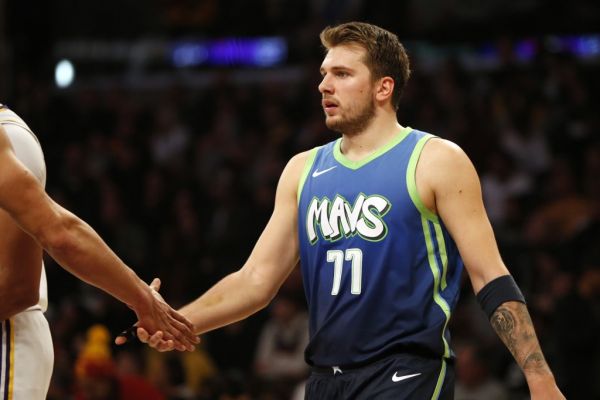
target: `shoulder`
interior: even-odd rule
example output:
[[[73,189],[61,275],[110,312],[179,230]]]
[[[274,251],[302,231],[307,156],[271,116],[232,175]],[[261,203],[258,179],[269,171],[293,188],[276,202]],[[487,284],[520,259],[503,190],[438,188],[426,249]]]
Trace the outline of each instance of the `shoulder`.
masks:
[[[456,144],[450,141],[436,137],[433,137],[427,141],[423,149],[416,168],[416,179],[420,186],[419,191],[427,206],[436,209],[440,199],[450,194],[467,192],[476,194],[481,190],[478,176],[474,166],[465,152]]]
[[[295,154],[288,162],[288,166],[292,168],[298,168],[303,169],[309,159],[310,158],[314,157],[314,154],[318,148],[319,147],[315,147],[315,148],[299,153]]]
[[[309,167],[314,159],[316,153],[320,147],[316,147],[311,149],[297,154],[292,157],[288,162],[284,170],[284,174],[286,174],[298,180],[299,180],[305,171],[305,169]]]
[[[305,174],[307,168],[309,168],[318,147],[294,155],[288,162],[283,171],[280,178],[278,188],[296,197],[297,193],[298,187]]]
[[[434,136],[428,140],[423,149],[421,159],[430,162],[442,165],[449,163],[464,162],[469,160],[469,158],[460,146],[451,141]]]
[[[431,178],[432,182],[446,182],[451,181],[465,174],[470,175],[474,173],[476,174],[475,169],[469,157],[460,146],[448,140],[435,137],[427,141],[423,149],[419,162],[419,168],[424,176]]]

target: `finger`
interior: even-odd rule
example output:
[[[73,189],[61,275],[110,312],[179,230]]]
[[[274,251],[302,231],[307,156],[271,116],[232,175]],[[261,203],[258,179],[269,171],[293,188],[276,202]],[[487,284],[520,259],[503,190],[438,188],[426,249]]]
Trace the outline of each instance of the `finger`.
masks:
[[[150,335],[148,331],[147,331],[143,328],[139,327],[137,330],[137,335],[139,340],[143,343],[147,343],[150,337]]]
[[[187,343],[183,343],[175,342],[174,344],[176,349],[180,352],[191,351],[195,350],[195,346]]]
[[[188,351],[195,351],[195,346],[187,342],[183,342],[177,339],[170,334],[168,340],[166,337],[167,335],[166,332],[160,340],[155,340],[150,344],[152,348],[162,352],[176,350],[181,352]]]
[[[158,278],[154,278],[150,285],[151,288],[157,291],[159,291],[161,284],[161,280]]]
[[[163,337],[164,335],[162,331],[157,331],[150,337],[147,343],[148,343],[148,345],[154,348],[155,348],[163,341]]]
[[[170,314],[172,318],[173,318],[178,322],[184,325],[188,329],[181,330],[180,328],[179,330],[186,335],[186,336],[191,342],[195,344],[199,343],[199,337],[194,333],[195,329],[194,324],[185,317],[174,310],[171,310]]]
[[[175,344],[175,348],[180,351],[186,351],[184,350],[193,351],[195,342],[191,341],[189,338],[178,331],[174,331],[172,332],[173,338],[173,340]]]
[[[158,346],[156,349],[160,352],[172,351],[175,347],[175,345],[173,341],[171,340],[167,340],[169,341],[162,341]]]
[[[188,348],[188,350],[192,351],[192,346],[198,343],[199,341],[198,337],[184,324],[176,320],[171,320],[171,328],[168,332],[174,337],[175,341],[184,345]]]
[[[177,339],[173,339],[175,347],[178,351],[190,351],[190,352],[195,350],[195,346],[194,344],[187,341],[181,341]]]
[[[156,350],[160,352],[172,351],[178,347],[173,340],[165,340],[159,337],[160,336],[153,335],[153,336],[150,340],[149,345]]]
[[[121,345],[125,343],[134,341],[137,337],[137,329],[136,325],[132,325],[132,326],[123,331],[119,334],[115,340],[116,345]]]

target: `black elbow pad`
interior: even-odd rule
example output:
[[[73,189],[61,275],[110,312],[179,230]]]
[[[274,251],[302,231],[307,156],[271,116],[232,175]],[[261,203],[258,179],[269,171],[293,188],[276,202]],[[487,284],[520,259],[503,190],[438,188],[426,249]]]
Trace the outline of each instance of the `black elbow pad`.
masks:
[[[484,312],[486,313],[489,320],[497,308],[502,304],[509,301],[515,301],[527,304],[521,291],[511,275],[504,275],[493,280],[486,284],[477,294],[477,299]]]

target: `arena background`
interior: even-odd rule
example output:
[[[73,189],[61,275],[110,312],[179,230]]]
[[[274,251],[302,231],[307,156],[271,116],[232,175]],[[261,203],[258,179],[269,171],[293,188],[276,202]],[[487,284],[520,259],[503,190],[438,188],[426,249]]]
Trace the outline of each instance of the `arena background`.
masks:
[[[317,33],[326,25],[353,19],[376,23],[398,34],[411,55],[413,74],[400,106],[399,117],[402,124],[429,131],[460,144],[473,160],[482,179],[484,198],[505,261],[524,291],[542,346],[561,388],[569,399],[600,399],[600,222],[600,4],[596,1],[523,0],[518,2],[453,0],[401,1],[369,0],[228,0],[66,1],[0,0],[0,99],[22,116],[38,135],[45,152],[50,196],[88,221],[142,278],[162,277],[164,297],[175,307],[185,304],[228,273],[242,265],[270,214],[278,175],[291,155],[336,137],[325,129],[317,89],[322,52]],[[305,307],[300,276],[294,272],[270,307],[245,321],[203,336],[202,346],[193,354],[159,354],[134,343],[118,349],[109,342],[110,358],[89,351],[87,332],[98,323],[106,327],[111,337],[133,322],[134,313],[99,291],[74,279],[51,260],[46,258],[50,298],[49,318],[55,346],[55,367],[49,399],[86,399],[85,392],[112,382],[133,386],[140,399],[288,399],[296,397],[308,370],[301,359],[306,332]],[[457,399],[528,399],[524,378],[488,325],[465,279],[462,297],[451,322],[458,372]],[[75,364],[98,365],[88,371],[85,389],[75,374]],[[165,397],[153,397],[144,385],[152,385]],[[93,337],[102,342],[101,328],[95,327]]]

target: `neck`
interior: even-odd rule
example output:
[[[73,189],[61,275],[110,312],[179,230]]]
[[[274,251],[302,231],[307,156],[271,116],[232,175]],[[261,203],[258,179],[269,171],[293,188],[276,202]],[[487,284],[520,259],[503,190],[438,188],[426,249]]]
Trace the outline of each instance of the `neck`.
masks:
[[[386,112],[385,114],[374,116],[370,124],[363,130],[359,132],[349,133],[342,133],[342,140],[340,150],[345,157],[353,161],[357,161],[369,155],[389,142],[400,133],[403,128],[397,121],[395,112],[393,113]]]

